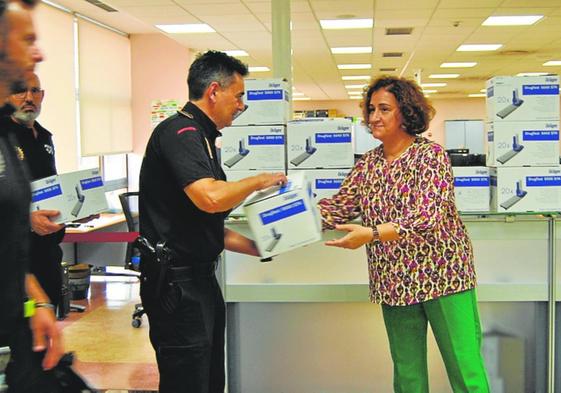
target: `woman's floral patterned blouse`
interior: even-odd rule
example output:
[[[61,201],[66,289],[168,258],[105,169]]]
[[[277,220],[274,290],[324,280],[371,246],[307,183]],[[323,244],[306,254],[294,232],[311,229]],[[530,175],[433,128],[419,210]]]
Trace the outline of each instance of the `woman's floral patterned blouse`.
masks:
[[[370,227],[385,223],[392,223],[400,236],[399,240],[386,242],[374,241],[366,245],[368,260],[371,302],[396,306],[409,305],[474,288],[476,284],[472,245],[455,206],[453,180],[449,159],[443,147],[425,138],[419,137],[396,159],[389,164],[384,157],[382,145],[366,153],[356,164],[337,194],[330,198],[322,199],[319,204],[324,229],[331,229],[337,224],[342,224],[361,216],[364,226]]]

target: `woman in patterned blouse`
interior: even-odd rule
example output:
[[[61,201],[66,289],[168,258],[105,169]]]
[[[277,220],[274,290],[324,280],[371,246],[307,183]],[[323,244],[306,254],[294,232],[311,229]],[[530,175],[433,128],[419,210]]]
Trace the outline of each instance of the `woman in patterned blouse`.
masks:
[[[382,77],[372,82],[366,92],[363,107],[364,117],[374,137],[383,144],[366,153],[356,164],[337,194],[319,202],[324,229],[334,228],[347,232],[344,237],[327,242],[326,245],[354,249],[366,244],[370,285],[371,302],[381,303],[394,366],[394,391],[400,393],[429,392],[427,364],[427,325],[430,323],[446,367],[450,383],[454,392],[490,392],[481,351],[481,331],[475,291],[476,279],[474,270],[472,245],[455,206],[452,174],[448,157],[443,147],[418,135],[426,131],[435,112],[416,83],[402,78]],[[360,216],[363,224],[344,224]]]

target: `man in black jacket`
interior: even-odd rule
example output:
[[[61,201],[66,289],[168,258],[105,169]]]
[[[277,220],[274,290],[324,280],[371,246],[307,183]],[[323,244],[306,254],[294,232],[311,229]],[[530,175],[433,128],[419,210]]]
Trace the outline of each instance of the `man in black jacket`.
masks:
[[[41,107],[45,92],[41,87],[40,81],[36,74],[32,73],[28,75],[26,89],[10,95],[8,102],[17,110],[9,116],[4,116],[0,121],[0,129],[7,130],[13,133],[17,140],[16,150],[30,172],[30,180],[36,180],[57,174],[55,159],[55,151],[52,139],[52,134],[43,127],[36,120],[41,112]],[[55,308],[59,304],[62,284],[61,273],[62,250],[59,245],[64,236],[64,226],[53,222],[49,219],[57,216],[60,212],[53,210],[38,210],[31,213],[31,220],[30,271],[37,279]]]

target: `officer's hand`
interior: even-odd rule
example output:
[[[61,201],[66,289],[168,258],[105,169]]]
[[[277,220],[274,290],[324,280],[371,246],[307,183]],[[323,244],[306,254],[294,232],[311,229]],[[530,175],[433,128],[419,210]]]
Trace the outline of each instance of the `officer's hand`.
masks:
[[[264,189],[273,186],[284,184],[286,184],[287,180],[286,176],[282,173],[263,173],[258,175],[260,182],[258,190]]]
[[[31,227],[34,232],[41,236],[47,235],[59,231],[64,225],[55,223],[50,221],[49,217],[54,217],[59,216],[60,212],[56,210],[39,210],[31,212]]]
[[[53,310],[48,308],[37,308],[34,315],[30,321],[30,325],[33,335],[33,351],[37,352],[46,351],[46,353],[42,363],[43,369],[48,370],[56,366],[64,353],[64,348],[61,334],[58,327],[56,325],[56,319]]]
[[[350,249],[354,249],[358,248],[367,243],[371,242],[373,239],[373,232],[371,228],[366,227],[356,224],[345,224],[343,225],[336,225],[336,229],[342,231],[348,232],[344,237],[332,240],[326,241],[324,245]]]

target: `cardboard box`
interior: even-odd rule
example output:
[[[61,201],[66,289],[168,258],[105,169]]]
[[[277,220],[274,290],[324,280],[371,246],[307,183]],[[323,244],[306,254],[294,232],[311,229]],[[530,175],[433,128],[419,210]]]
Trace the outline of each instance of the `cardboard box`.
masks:
[[[221,162],[224,170],[246,170],[285,171],[286,166],[285,155],[286,127],[281,125],[274,126],[242,126],[228,127],[222,130]]]
[[[282,79],[245,79],[245,91],[244,102],[248,106],[247,110],[235,119],[232,125],[240,126],[243,125],[285,125],[290,118],[290,106],[291,96],[288,87],[288,83]]]
[[[490,207],[492,211],[503,212],[548,212],[561,210],[561,165],[549,167],[511,167],[489,168],[490,172],[491,190],[491,202]]]
[[[52,220],[57,223],[65,223],[103,212],[108,209],[104,185],[99,169],[96,168],[56,175],[35,181],[31,183],[32,195],[31,211],[40,210],[59,210],[61,214]]]
[[[535,121],[531,122],[494,122],[486,124],[487,144],[487,166],[553,166],[559,164],[559,152],[560,148],[559,139],[559,121]]]
[[[351,168],[354,164],[354,155],[353,151],[351,121],[346,119],[313,119],[294,121],[289,122],[287,126],[287,161],[288,169]]]
[[[486,100],[488,120],[496,122],[509,121],[528,121],[559,120],[560,112],[559,87],[559,76],[555,75],[549,76],[522,77],[510,76],[498,76],[491,79],[486,82],[487,97]]]
[[[523,338],[500,333],[486,333],[483,337],[483,346],[482,351],[490,381],[497,389],[491,391],[510,393],[525,393],[525,347]]]
[[[453,167],[455,201],[457,209],[462,212],[485,212],[489,211],[490,199],[490,182],[489,169],[486,167]]]
[[[316,204],[321,199],[330,197],[336,193],[340,188],[343,181],[350,172],[350,169],[319,169],[315,170],[304,170],[306,175],[312,186],[313,199]],[[303,170],[287,170],[288,176]]]
[[[255,241],[262,257],[274,256],[321,240],[321,226],[319,214],[313,200],[311,185],[303,170],[288,176],[288,183],[282,187],[275,187],[249,195],[244,204],[244,210]]]

